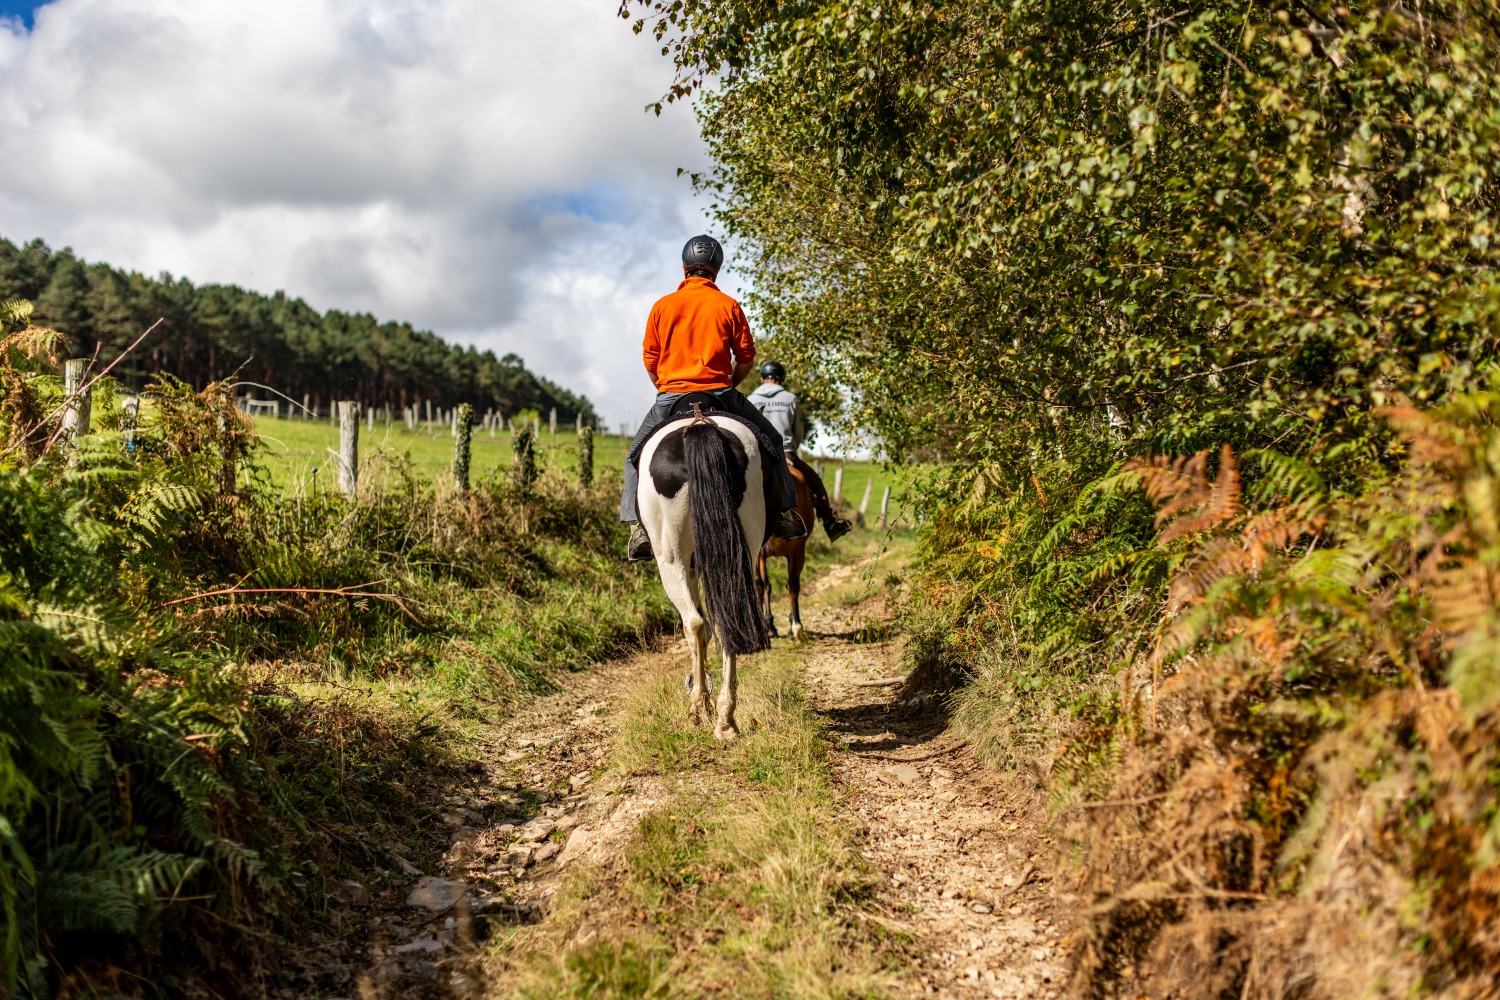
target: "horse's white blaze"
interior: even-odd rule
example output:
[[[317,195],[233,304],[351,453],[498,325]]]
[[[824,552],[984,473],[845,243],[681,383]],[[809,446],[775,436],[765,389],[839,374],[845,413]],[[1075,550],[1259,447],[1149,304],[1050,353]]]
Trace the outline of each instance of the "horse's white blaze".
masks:
[[[709,711],[706,669],[707,647],[710,631],[704,616],[698,577],[692,562],[694,544],[689,494],[692,486],[684,485],[671,499],[658,493],[649,468],[659,445],[671,434],[680,434],[690,424],[684,421],[671,424],[648,440],[639,457],[638,507],[641,521],[650,538],[665,592],[679,613],[688,639],[691,657],[689,701],[691,718],[696,722]],[[748,458],[745,493],[737,512],[747,543],[745,548],[752,561],[764,535],[767,514],[764,501],[764,476],[758,442],[750,429],[732,419],[716,416],[709,418],[740,441]],[[736,656],[726,653],[723,657],[723,674],[717,701],[716,737],[730,740],[739,734],[734,719],[737,689]]]

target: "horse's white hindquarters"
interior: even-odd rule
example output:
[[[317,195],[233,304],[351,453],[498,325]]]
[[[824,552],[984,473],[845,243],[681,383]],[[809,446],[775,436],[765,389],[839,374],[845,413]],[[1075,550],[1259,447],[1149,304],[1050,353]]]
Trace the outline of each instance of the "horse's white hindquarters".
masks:
[[[678,421],[667,424],[647,441],[639,457],[638,503],[641,522],[650,537],[664,589],[681,616],[692,659],[689,686],[690,716],[696,724],[710,710],[706,666],[707,646],[712,628],[723,652],[723,678],[719,688],[715,733],[722,740],[738,736],[734,715],[737,686],[736,651],[750,652],[765,647],[767,642],[754,597],[752,554],[759,549],[766,527],[765,479],[757,440],[748,427],[731,418],[717,415],[706,418],[715,431],[712,436],[705,434],[703,421]],[[695,523],[716,533],[696,546]]]

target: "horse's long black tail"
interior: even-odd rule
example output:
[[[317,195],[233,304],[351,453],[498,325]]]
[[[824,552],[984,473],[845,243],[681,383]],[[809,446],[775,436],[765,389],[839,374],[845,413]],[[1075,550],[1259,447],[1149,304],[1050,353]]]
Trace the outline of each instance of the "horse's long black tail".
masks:
[[[694,559],[697,575],[703,587],[708,614],[723,652],[747,655],[767,648],[769,641],[764,622],[759,614],[751,564],[751,557],[737,509],[745,497],[745,478],[738,466],[739,458],[726,436],[712,422],[692,422],[683,433],[694,544]]]

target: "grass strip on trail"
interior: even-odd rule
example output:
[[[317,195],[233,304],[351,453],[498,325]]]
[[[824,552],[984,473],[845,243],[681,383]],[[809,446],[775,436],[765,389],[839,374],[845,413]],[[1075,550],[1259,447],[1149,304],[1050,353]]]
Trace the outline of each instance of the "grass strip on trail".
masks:
[[[825,724],[809,707],[800,679],[796,646],[779,647],[742,665],[738,718],[745,735],[732,745],[717,744],[708,728],[687,723],[680,658],[661,656],[628,692],[610,766],[627,795],[633,780],[659,780],[668,790],[667,800],[644,814],[621,857],[596,868],[578,867],[556,895],[542,924],[498,939],[494,953],[496,981],[510,984],[506,995],[522,998],[690,997],[728,988],[747,996],[870,997],[886,995],[889,978],[885,969],[894,956],[880,927],[862,916],[860,903],[874,888],[852,845],[854,831],[836,815]]]

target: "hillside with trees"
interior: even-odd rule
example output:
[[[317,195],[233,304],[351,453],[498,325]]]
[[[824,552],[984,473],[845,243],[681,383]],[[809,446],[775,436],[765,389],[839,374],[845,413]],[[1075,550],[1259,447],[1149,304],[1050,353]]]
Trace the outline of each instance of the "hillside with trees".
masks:
[[[195,285],[189,279],[164,274],[156,278],[81,259],[68,249],[54,251],[38,239],[19,246],[0,237],[0,300],[29,300],[35,305],[34,321],[67,334],[71,351],[111,361],[160,317],[163,324],[113,371],[124,385],[137,388],[155,373],[167,372],[197,387],[228,378],[260,383],[324,411],[333,399],[355,399],[367,405],[399,408],[428,401],[445,409],[467,401],[481,412],[494,409],[506,417],[526,408],[545,413],[554,407],[566,423],[581,413],[587,422],[596,417],[588,400],[528,371],[519,357],[454,345],[408,324],[334,310],[320,313],[303,301],[278,292],[269,296],[230,285]]]
[[[619,11],[674,58],[677,74],[661,104],[693,97],[717,168],[700,179],[748,268],[760,329],[832,420],[877,431],[894,460],[938,459],[918,508],[929,517],[920,595],[905,612],[914,685],[952,686],[955,721],[992,762],[1037,776],[1063,840],[1067,899],[1086,916],[1074,960],[1074,995],[1204,997],[1492,996],[1500,969],[1500,754],[1500,602],[1495,581],[1500,399],[1494,395],[1500,310],[1494,167],[1500,148],[1500,10],[1492,0],[1354,3],[909,0],[733,0],[718,4],[623,0]]]

